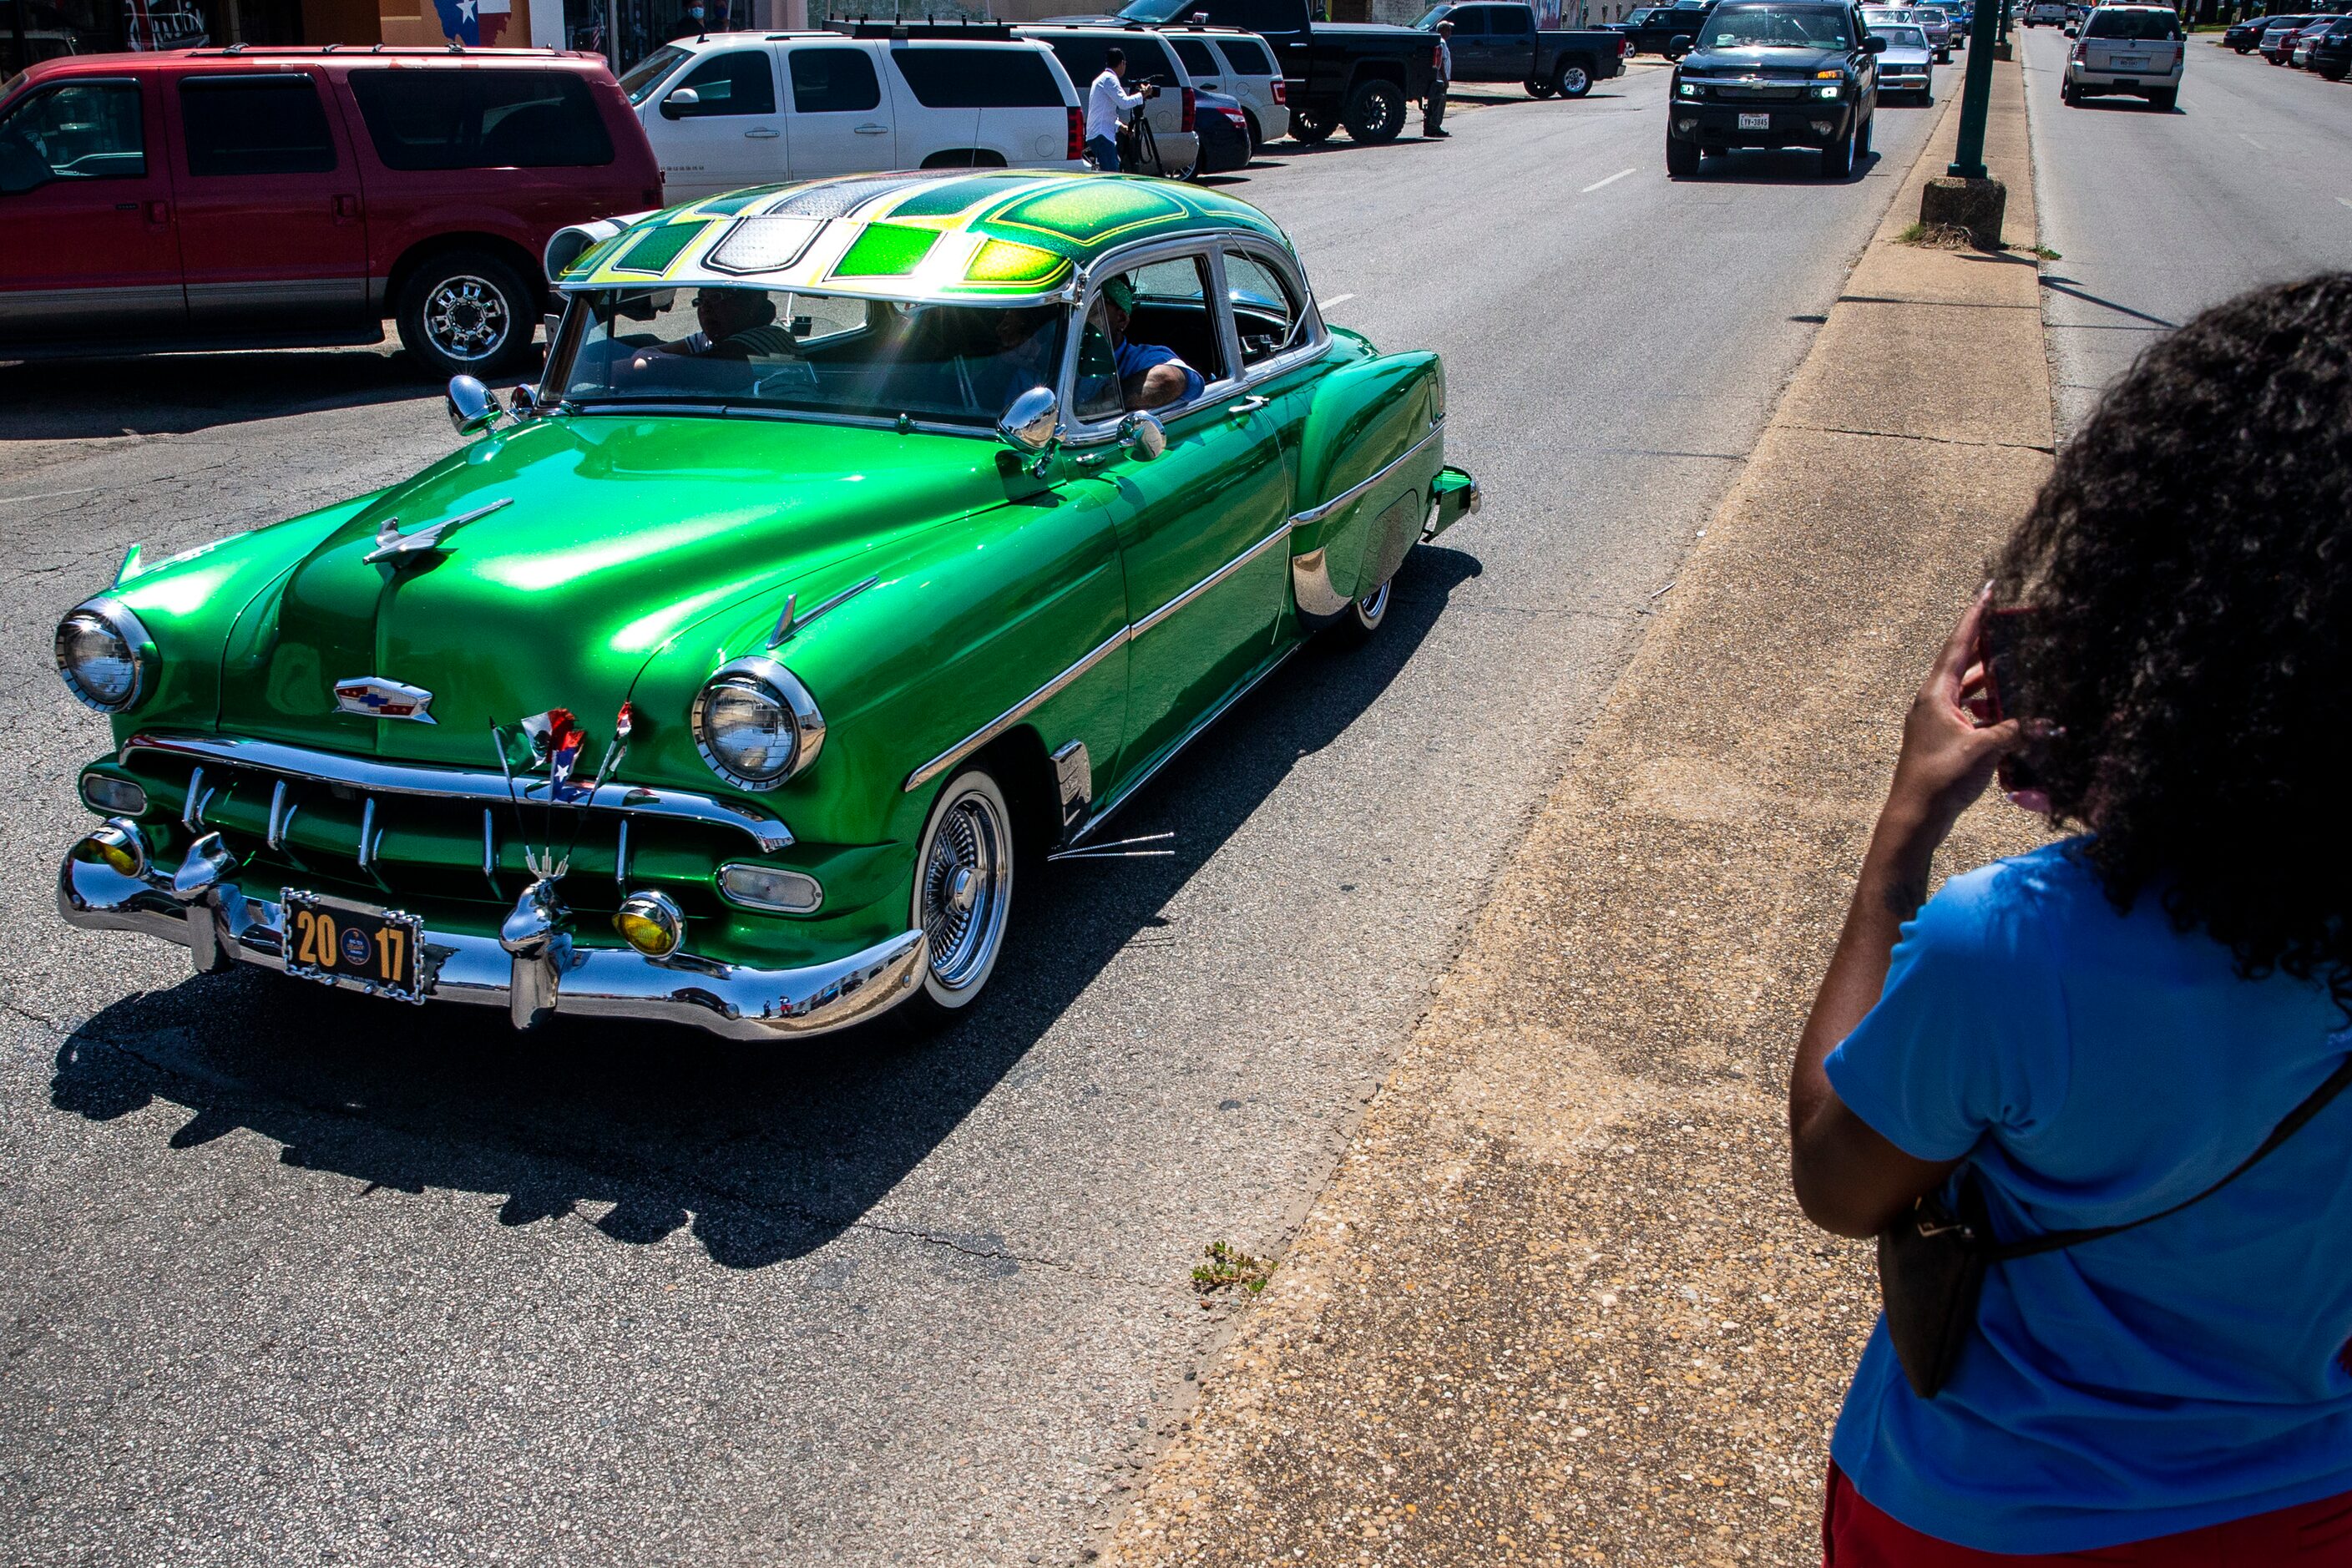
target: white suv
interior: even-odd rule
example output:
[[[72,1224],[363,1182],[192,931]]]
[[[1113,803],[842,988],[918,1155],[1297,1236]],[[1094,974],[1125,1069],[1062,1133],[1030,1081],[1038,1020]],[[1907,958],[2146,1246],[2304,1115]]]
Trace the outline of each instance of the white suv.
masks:
[[[1194,84],[1189,73],[1157,32],[1129,25],[1033,24],[1015,26],[1014,35],[1048,43],[1083,99],[1102,69],[1108,47],[1120,47],[1128,63],[1127,81],[1131,90],[1140,82],[1154,81],[1163,89],[1141,110],[1152,130],[1159,164],[1128,172],[1185,177],[1192,173],[1199,155]]]
[[[1000,30],[992,37],[943,38],[847,36],[838,32],[716,33],[666,44],[620,78],[662,168],[666,200],[684,203],[749,185],[887,170],[980,165],[1075,169],[1083,166],[1083,121],[1077,91],[1050,49]]]
[[[2139,95],[2159,111],[2173,110],[2185,69],[2185,42],[2178,14],[2168,6],[2151,5],[2099,5],[2090,12],[2070,48],[2061,88],[2062,101],[2077,106],[2084,97],[2113,93]]]
[[[1271,48],[1259,36],[1236,29],[1169,25],[1159,29],[1160,36],[1173,47],[1199,90],[1225,93],[1240,100],[1253,150],[1287,135],[1290,119],[1285,79],[1276,65]]]

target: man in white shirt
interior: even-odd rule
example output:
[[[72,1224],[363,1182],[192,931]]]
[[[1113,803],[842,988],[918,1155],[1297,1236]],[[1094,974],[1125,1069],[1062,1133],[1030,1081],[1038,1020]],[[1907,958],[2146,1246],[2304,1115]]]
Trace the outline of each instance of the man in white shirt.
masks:
[[[1423,137],[1445,137],[1451,134],[1441,128],[1452,69],[1450,43],[1453,22],[1442,19],[1436,26],[1437,41],[1437,67],[1428,97],[1423,100]]]
[[[1091,83],[1087,109],[1086,130],[1087,153],[1101,172],[1115,173],[1120,170],[1117,134],[1125,115],[1139,108],[1154,92],[1148,84],[1143,93],[1127,93],[1124,85],[1127,64],[1123,50],[1114,47],[1107,50],[1105,68]]]

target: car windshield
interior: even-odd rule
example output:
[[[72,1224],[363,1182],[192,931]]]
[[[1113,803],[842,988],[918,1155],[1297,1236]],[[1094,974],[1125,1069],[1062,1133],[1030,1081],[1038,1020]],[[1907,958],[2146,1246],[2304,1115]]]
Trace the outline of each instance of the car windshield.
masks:
[[[689,52],[672,45],[664,45],[619,77],[619,84],[632,105],[641,105],[677,64],[689,57]]]
[[[655,403],[801,411],[847,416],[992,426],[1019,393],[1057,383],[1066,312],[1062,307],[918,304],[738,287],[706,287],[698,289],[616,290],[575,297],[576,347],[551,367],[544,384],[578,407]]]
[[[1123,19],[1156,26],[1169,22],[1190,7],[1199,5],[1201,0],[1134,0],[1117,14]]]
[[[2159,40],[2178,38],[2180,35],[2177,14],[2167,10],[2103,10],[2092,14],[2084,30],[2089,37],[2136,40]]]
[[[1433,5],[1420,16],[1412,26],[1419,29],[1426,30],[1433,27],[1435,24],[1456,7],[1451,4]]]
[[[1843,49],[1851,46],[1847,12],[1824,6],[1724,5],[1717,8],[1707,24],[1706,47],[1718,49],[1756,48]]]
[[[1875,36],[1886,38],[1891,48],[1920,50],[1927,47],[1923,31],[1916,26],[1874,26],[1872,32]]]
[[[1949,19],[1944,11],[1934,7],[1925,7],[1916,9],[1916,16],[1918,20],[1930,24],[1946,22]]]

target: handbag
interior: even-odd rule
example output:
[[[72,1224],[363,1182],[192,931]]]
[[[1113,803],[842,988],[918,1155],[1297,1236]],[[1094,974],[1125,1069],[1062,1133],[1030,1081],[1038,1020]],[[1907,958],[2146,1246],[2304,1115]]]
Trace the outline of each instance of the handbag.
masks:
[[[2006,1245],[1994,1240],[1987,1204],[1973,1168],[1963,1167],[1948,1203],[1940,1193],[1927,1195],[1877,1237],[1877,1262],[1883,1305],[1890,1341],[1912,1390],[1922,1399],[1933,1399],[1948,1380],[1974,1325],[1986,1270],[1993,1265],[2066,1248],[2139,1227],[2180,1212],[2216,1194],[2276,1150],[2352,1083],[2352,1057],[2287,1115],[2252,1153],[2210,1187],[2161,1211],[2120,1224],[2050,1232]]]

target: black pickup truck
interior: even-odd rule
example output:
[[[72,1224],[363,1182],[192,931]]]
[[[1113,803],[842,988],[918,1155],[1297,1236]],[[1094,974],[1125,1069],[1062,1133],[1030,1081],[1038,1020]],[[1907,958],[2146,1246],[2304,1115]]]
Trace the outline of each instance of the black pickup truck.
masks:
[[[1655,53],[1677,59],[1691,47],[1714,4],[1659,5],[1630,13],[1613,27],[1630,40],[1630,54]]]
[[[1374,24],[1338,24],[1314,19],[1307,0],[1133,0],[1115,18],[1119,22],[1156,26],[1192,21],[1253,31],[1267,40],[1284,74],[1292,137],[1307,143],[1322,142],[1341,125],[1359,142],[1384,142],[1395,139],[1405,124],[1409,104],[1427,98],[1434,77],[1435,37],[1412,28]]]
[[[1623,34],[1612,29],[1538,29],[1533,6],[1527,4],[1484,3],[1435,5],[1414,24],[1417,29],[1433,32],[1440,21],[1452,21],[1453,80],[1463,82],[1520,82],[1533,98],[1580,98],[1589,93],[1594,82],[1616,77],[1622,72]]]

